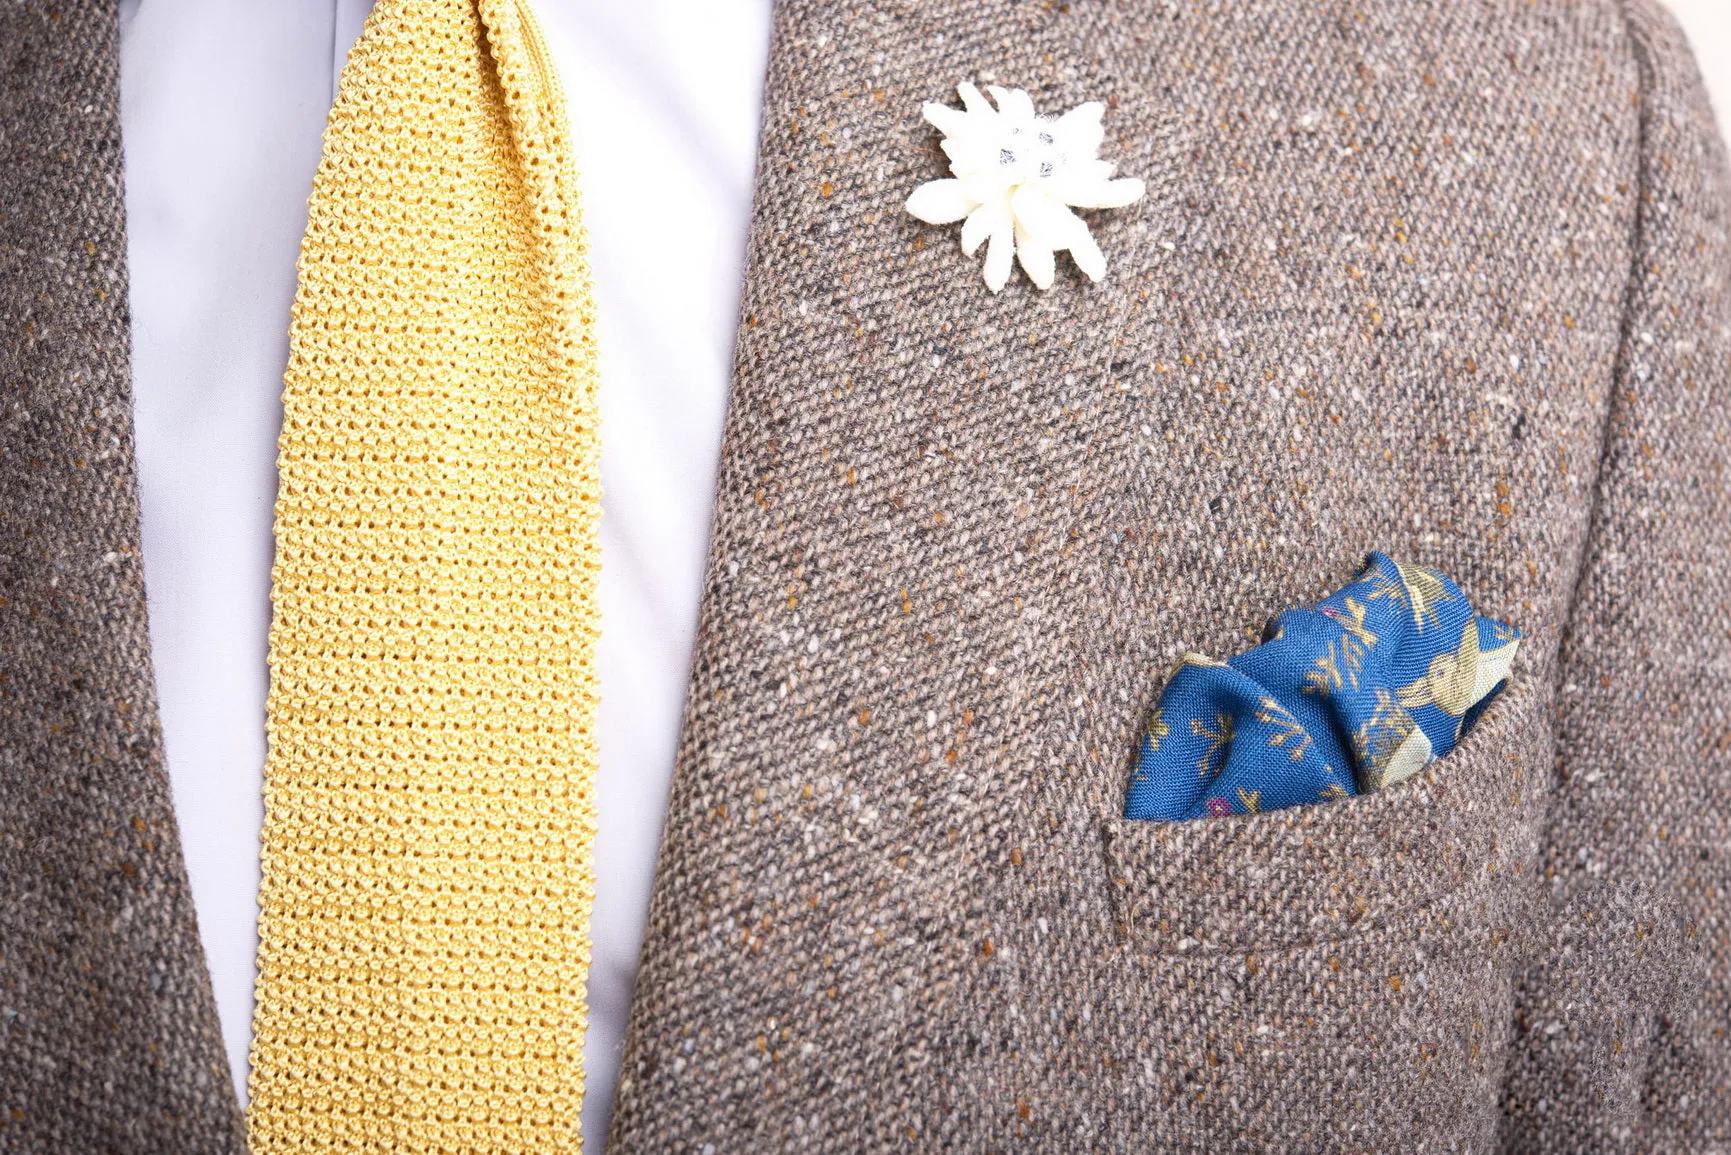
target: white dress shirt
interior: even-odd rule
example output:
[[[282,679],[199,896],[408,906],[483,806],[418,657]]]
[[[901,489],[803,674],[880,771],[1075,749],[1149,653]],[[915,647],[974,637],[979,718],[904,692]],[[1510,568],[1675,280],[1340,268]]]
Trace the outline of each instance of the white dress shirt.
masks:
[[[276,445],[296,258],[336,77],[371,0],[127,0],[122,6],[122,75],[135,399],[146,589],[166,755],[189,875],[232,1072],[244,1099],[254,986]],[[600,310],[603,518],[599,819],[583,1131],[593,1151],[605,1133],[665,809],[695,627],[751,201],[771,0],[535,0],[567,93]]]

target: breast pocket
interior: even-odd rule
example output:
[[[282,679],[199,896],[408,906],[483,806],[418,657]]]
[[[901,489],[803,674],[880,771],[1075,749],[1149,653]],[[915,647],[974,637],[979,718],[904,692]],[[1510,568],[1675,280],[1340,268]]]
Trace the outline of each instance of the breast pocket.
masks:
[[[1535,688],[1517,678],[1450,755],[1398,787],[1333,803],[1237,817],[1176,823],[1107,820],[1103,839],[1118,949],[1114,964],[1137,1077],[1158,1095],[1163,1109],[1149,1125],[1172,1146],[1268,1149],[1486,1148],[1493,1143],[1515,973],[1535,897],[1539,801],[1550,768],[1552,732]]]

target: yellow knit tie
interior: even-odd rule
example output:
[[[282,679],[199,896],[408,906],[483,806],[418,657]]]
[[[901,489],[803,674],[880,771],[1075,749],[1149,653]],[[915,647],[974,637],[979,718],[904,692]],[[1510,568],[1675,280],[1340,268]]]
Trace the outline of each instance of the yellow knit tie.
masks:
[[[328,124],[300,259],[280,444],[259,961],[248,1122],[252,1151],[553,1152],[578,1149],[594,808],[599,479],[592,294],[561,93],[533,18],[522,0],[378,0],[346,67]]]

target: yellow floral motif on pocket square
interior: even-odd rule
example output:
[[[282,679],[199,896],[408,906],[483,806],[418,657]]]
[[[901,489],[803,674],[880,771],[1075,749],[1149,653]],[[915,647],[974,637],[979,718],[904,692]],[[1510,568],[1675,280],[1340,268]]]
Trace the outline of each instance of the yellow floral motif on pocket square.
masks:
[[[1438,570],[1396,562],[1383,553],[1371,553],[1354,581],[1313,607],[1287,610],[1270,623],[1262,644],[1225,662],[1186,653],[1166,684],[1141,749],[1124,810],[1128,818],[1167,820],[1247,814],[1338,799],[1395,785],[1449,752],[1510,677],[1521,634],[1510,624],[1475,615],[1461,588]]]

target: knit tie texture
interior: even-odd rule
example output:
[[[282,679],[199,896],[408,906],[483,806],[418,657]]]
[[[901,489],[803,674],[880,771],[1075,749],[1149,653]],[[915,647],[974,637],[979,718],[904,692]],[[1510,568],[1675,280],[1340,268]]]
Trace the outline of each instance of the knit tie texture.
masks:
[[[599,477],[593,299],[562,96],[532,15],[519,0],[378,0],[339,80],[301,252],[279,449],[259,963],[247,1126],[253,1151],[570,1151],[578,1149],[593,873]]]

